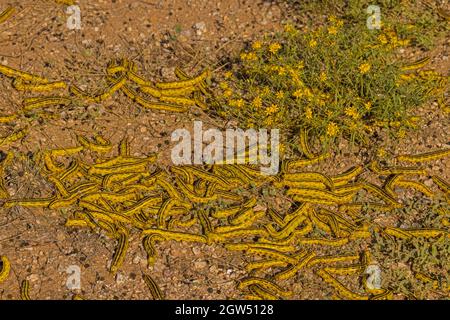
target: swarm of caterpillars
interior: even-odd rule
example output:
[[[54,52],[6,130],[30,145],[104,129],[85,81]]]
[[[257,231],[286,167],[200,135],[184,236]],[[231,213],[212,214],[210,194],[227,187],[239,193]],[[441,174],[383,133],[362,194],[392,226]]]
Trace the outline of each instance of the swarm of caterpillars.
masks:
[[[170,112],[187,112],[190,107],[197,106],[206,110],[204,98],[208,94],[206,81],[210,76],[209,70],[205,70],[199,75],[193,78],[190,77],[180,69],[175,69],[175,73],[179,80],[170,82],[159,82],[155,83],[147,80],[138,75],[136,65],[124,58],[118,61],[112,61],[107,65],[106,76],[109,86],[103,92],[93,94],[85,92],[75,85],[70,85],[63,81],[54,81],[0,64],[0,74],[13,79],[12,84],[16,90],[30,92],[41,93],[41,95],[24,99],[22,109],[12,115],[0,115],[0,123],[9,123],[15,121],[20,115],[33,113],[49,107],[70,105],[74,100],[92,103],[101,103],[120,91],[127,97],[142,107],[155,110],[162,110]],[[26,128],[0,138],[0,146],[19,140],[26,135],[27,129]],[[43,92],[56,91],[67,91],[61,95],[42,95]]]
[[[14,206],[37,207],[52,209],[70,209],[72,215],[66,220],[66,226],[72,228],[86,228],[105,234],[117,244],[109,268],[113,274],[119,270],[126,256],[131,230],[138,230],[142,237],[142,245],[148,255],[148,264],[152,266],[158,256],[154,243],[164,241],[177,241],[224,245],[226,249],[242,251],[256,258],[245,267],[252,276],[256,271],[275,270],[275,274],[265,277],[248,276],[239,283],[238,288],[245,291],[247,299],[270,299],[287,298],[293,294],[276,283],[294,277],[305,268],[315,267],[317,276],[336,289],[338,297],[349,299],[384,299],[393,297],[392,291],[364,284],[368,277],[363,278],[363,292],[353,292],[336,278],[342,275],[360,276],[371,262],[370,252],[359,252],[337,256],[319,256],[314,248],[318,246],[339,247],[357,239],[370,238],[375,232],[385,237],[404,239],[415,237],[437,238],[449,237],[448,220],[442,219],[442,229],[407,229],[377,226],[358,216],[364,206],[379,211],[387,212],[403,206],[396,194],[396,188],[411,188],[427,197],[436,196],[431,189],[413,178],[428,174],[421,167],[382,167],[375,161],[366,167],[356,166],[336,176],[302,170],[305,166],[327,159],[327,155],[315,155],[310,152],[304,138],[301,144],[308,158],[282,162],[280,175],[272,176],[262,175],[256,166],[243,164],[158,167],[156,154],[143,157],[131,157],[127,138],[120,143],[115,156],[104,156],[114,153],[112,144],[98,134],[92,138],[78,136],[78,145],[71,148],[48,150],[38,156],[43,165],[42,174],[54,187],[54,193],[45,198],[27,199],[6,199],[2,207],[9,208]],[[271,208],[261,209],[259,196],[247,191],[264,185],[271,185],[284,191],[293,203],[286,213],[281,213]],[[439,150],[424,154],[399,156],[398,161],[414,163],[441,158],[450,155],[450,150]],[[381,187],[360,178],[361,174],[368,170],[377,175],[388,177]],[[435,175],[432,179],[448,202],[450,190],[448,183]],[[143,275],[155,299],[164,297],[156,285]],[[95,160],[91,163],[81,161],[84,152],[90,152]],[[372,200],[354,201],[361,192]],[[321,230],[322,237],[313,236],[313,230]],[[13,155],[7,155],[9,163]]]

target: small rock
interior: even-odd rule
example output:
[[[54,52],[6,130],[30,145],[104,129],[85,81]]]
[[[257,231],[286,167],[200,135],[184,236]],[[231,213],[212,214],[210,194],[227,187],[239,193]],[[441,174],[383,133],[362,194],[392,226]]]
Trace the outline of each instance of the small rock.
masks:
[[[199,22],[195,24],[194,25],[193,27],[196,32],[197,35],[200,36],[205,32],[206,32],[206,26],[205,22],[201,21],[203,22]]]

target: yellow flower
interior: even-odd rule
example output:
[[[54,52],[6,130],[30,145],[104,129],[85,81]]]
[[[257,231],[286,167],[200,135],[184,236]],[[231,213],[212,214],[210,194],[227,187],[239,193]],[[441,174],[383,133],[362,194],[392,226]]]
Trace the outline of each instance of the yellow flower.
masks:
[[[321,82],[323,82],[327,80],[327,76],[325,72],[321,72],[319,78]]]
[[[371,69],[371,65],[367,63],[364,63],[360,65],[359,68],[361,74],[365,74]]]
[[[286,26],[285,24],[284,30],[285,32],[290,34],[294,34],[296,31],[295,27],[291,24],[287,24]]]
[[[272,43],[269,47],[269,51],[274,54],[275,54],[281,49],[281,45],[278,43]]]
[[[338,21],[337,19],[336,26],[338,27],[342,27],[344,23],[344,21],[339,19]]]
[[[293,96],[296,98],[301,98],[303,96],[303,92],[302,89],[299,89],[297,90],[293,93]]]
[[[346,115],[351,117],[356,120],[360,118],[360,114],[359,114],[357,109],[354,107],[348,107],[346,108],[345,108],[344,112]]]
[[[312,48],[316,47],[317,45],[317,41],[313,39],[312,38],[309,42],[309,46]]]
[[[240,108],[244,106],[244,102],[245,103],[243,99],[240,99],[236,101],[236,107]]]
[[[247,58],[247,53],[241,53],[240,56],[241,61],[242,60],[246,60]]]
[[[251,61],[253,60],[257,60],[257,56],[254,52],[250,52],[248,53],[241,53],[240,57],[242,61],[243,60],[247,60]]]
[[[337,33],[337,28],[334,26],[332,26],[328,28],[328,33],[332,35],[338,34]]]
[[[306,119],[311,120],[312,118],[312,112],[311,107],[310,109],[309,107],[305,109],[305,115]]]
[[[304,66],[304,62],[305,61],[301,60],[297,63],[297,69],[303,69],[305,65]]]
[[[284,98],[284,92],[282,91],[278,91],[276,94],[276,98],[280,100]]]
[[[227,71],[227,73],[226,71],[224,75],[225,77],[225,78],[229,79],[230,78],[234,75],[233,74],[231,71]]]
[[[278,112],[279,109],[277,105],[273,104],[271,106],[266,109],[266,114],[271,115],[269,114],[273,114],[277,112]]]
[[[286,74],[286,72],[285,68],[280,66],[278,69],[278,75],[282,76],[282,75]]]
[[[403,128],[399,130],[397,136],[400,138],[404,138],[406,136],[406,132]]]
[[[336,20],[336,16],[334,15],[332,15],[328,17],[328,21],[331,22],[335,22]]]
[[[262,105],[262,101],[261,97],[258,96],[254,98],[252,102],[252,105],[257,108],[260,108]]]
[[[338,126],[335,123],[331,122],[327,125],[326,132],[326,134],[330,137],[332,137],[336,136],[339,130]]]
[[[385,149],[380,147],[381,148],[378,148],[377,152],[377,156],[380,158],[382,158],[386,156],[386,151]]]
[[[220,85],[219,83],[220,88],[224,90],[228,88],[228,83],[226,82],[220,82]]]
[[[370,110],[372,106],[372,104],[370,101],[366,103],[365,102],[364,106],[367,111],[371,111]]]
[[[229,90],[224,91],[223,96],[227,98],[228,97],[232,96],[233,93],[232,90],[228,89]]]
[[[378,40],[383,44],[387,44],[388,42],[387,37],[386,39],[386,35],[382,34],[378,36]]]
[[[262,46],[262,42],[260,41],[256,41],[252,44],[252,48],[256,50],[261,48]]]
[[[268,95],[270,92],[271,91],[269,87],[267,86],[265,86],[262,90],[262,94],[264,95]]]
[[[286,148],[284,144],[282,143],[280,143],[279,146],[278,151],[280,155],[283,155],[285,152]]]

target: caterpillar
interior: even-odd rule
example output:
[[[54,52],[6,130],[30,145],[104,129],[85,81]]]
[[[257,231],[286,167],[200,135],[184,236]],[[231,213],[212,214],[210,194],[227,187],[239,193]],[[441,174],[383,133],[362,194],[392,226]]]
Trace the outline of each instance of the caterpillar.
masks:
[[[55,157],[59,157],[72,155],[81,152],[84,148],[81,146],[77,146],[79,147],[75,147],[60,149],[55,149],[51,150],[48,152],[51,156]],[[78,165],[78,162],[74,161],[74,164]]]
[[[276,250],[268,248],[262,248],[264,247],[259,248],[255,247],[249,247],[247,250],[248,253],[253,254],[261,255],[270,257],[271,258],[291,264],[295,264],[297,261],[297,259],[291,256],[285,254]]]
[[[59,173],[64,171],[64,165],[53,160],[53,159],[50,153],[49,152],[45,152],[43,156],[44,163],[47,170],[53,173]]]
[[[435,229],[407,229],[403,231],[407,232],[410,235],[414,237],[421,237],[430,238],[439,237],[443,235],[447,234],[447,232],[443,230]]]
[[[61,199],[56,199],[49,203],[48,206],[49,209],[56,209],[64,207],[67,207],[73,204],[78,201],[80,197],[82,197],[86,194],[96,189],[96,186],[90,186],[86,188],[81,190],[81,191],[70,194]]]
[[[250,277],[248,278],[240,281],[238,288],[241,290],[251,285],[257,285],[261,286],[264,290],[266,290],[270,292],[274,292],[277,295],[287,298],[291,296],[292,296],[292,292],[282,290],[279,286],[268,280],[263,278],[255,277]]]
[[[26,100],[24,100],[23,109],[25,111],[31,111],[38,108],[42,108],[55,105],[60,105],[65,106],[69,105],[72,101],[71,99],[63,97],[45,97],[43,98],[39,98],[31,102]]]
[[[331,156],[327,153],[315,157],[310,159],[294,160],[287,160],[285,164],[285,168],[288,173],[290,170],[314,164],[324,160]]]
[[[411,175],[417,174],[418,175],[425,175],[426,173],[425,169],[417,168],[400,167],[380,168],[377,162],[373,161],[370,165],[371,170],[376,173],[384,175],[396,174]]]
[[[196,224],[198,219],[197,218],[196,216],[195,216],[190,219],[184,221],[179,219],[172,219],[170,220],[168,225],[168,229],[171,230],[176,227],[187,228],[188,228]]]
[[[239,238],[245,236],[262,237],[266,237],[268,236],[267,231],[260,229],[237,229],[239,230],[228,231],[230,232],[216,233],[216,232],[208,234],[208,239],[209,239],[214,242],[224,242],[228,239],[233,238]]]
[[[279,212],[272,208],[268,208],[267,211],[267,213],[272,219],[275,223],[281,226],[284,226],[285,224],[285,222]]]
[[[346,184],[351,180],[359,175],[363,172],[364,172],[364,167],[359,165],[353,167],[341,174],[334,176],[330,178],[333,183],[336,187],[341,186]]]
[[[174,71],[175,75],[181,80],[189,80],[190,77],[183,71],[180,69],[176,67]],[[206,85],[204,80],[201,81],[196,84],[196,85],[204,95],[208,95],[208,93]],[[197,93],[196,91],[195,93]]]
[[[434,196],[433,193],[428,187],[421,183],[416,181],[406,180],[399,180],[401,181],[397,181],[393,184],[396,186],[403,187],[409,187],[415,189],[419,191],[423,194],[431,198],[432,197]]]
[[[353,193],[345,194],[338,195],[324,190],[310,189],[298,189],[292,188],[287,191],[287,195],[294,195],[299,197],[296,198],[301,198],[300,196],[305,196],[306,199],[315,199],[333,202],[334,203],[340,204],[351,201],[353,197]]]
[[[5,201],[3,205],[4,208],[10,208],[15,206],[30,207],[48,207],[49,204],[57,198],[53,197],[49,197],[51,198],[30,199],[10,199]]]
[[[3,65],[0,64],[0,73],[8,77],[13,78],[20,78],[28,82],[44,84],[49,82],[48,80],[39,76],[33,75],[29,73],[25,72]]]
[[[28,128],[23,128],[5,137],[0,137],[0,146],[15,142],[23,138],[27,135],[28,131]]]
[[[6,256],[2,255],[0,257],[0,283],[1,283],[6,280],[6,279],[9,275],[11,267],[10,261],[9,260]]]
[[[300,131],[300,133],[299,138],[301,150],[305,156],[309,159],[313,159],[315,156],[311,151],[309,147],[308,140],[308,132],[306,128],[305,128]]]
[[[177,184],[180,188],[183,193],[184,193],[189,200],[195,203],[206,203],[217,200],[219,194],[215,194],[211,196],[207,197],[200,197],[198,196],[193,192],[184,184],[182,180],[177,177],[176,178]]]
[[[330,264],[338,262],[351,262],[359,260],[359,255],[342,255],[338,256],[323,256],[315,257],[308,262],[307,267],[311,267],[317,264]]]
[[[13,115],[0,116],[0,123],[6,123],[14,121],[16,118],[17,120],[17,114],[11,114]]]
[[[119,145],[119,156],[124,157],[125,157],[125,159],[130,156],[130,148],[128,138],[124,137],[126,138],[122,139]]]
[[[148,196],[142,199],[131,207],[127,209],[122,211],[123,216],[130,216],[139,211],[150,206],[163,202],[160,196],[155,197],[153,196]]]
[[[145,274],[143,274],[143,279],[149,289],[152,296],[154,300],[163,300],[164,298],[164,296],[154,280],[149,276]]]
[[[69,193],[64,185],[62,181],[60,181],[57,177],[53,176],[50,176],[46,178],[49,182],[53,183],[60,195],[64,197],[68,197],[69,195]]]
[[[40,92],[51,91],[59,89],[65,89],[67,86],[65,82],[61,81],[51,82],[43,84],[25,83],[24,82],[21,78],[15,78],[12,84],[15,89],[19,91],[29,91]]]
[[[406,65],[401,68],[401,70],[405,71],[418,69],[423,67],[430,62],[430,57],[425,57],[423,58],[418,60],[413,63],[409,64]]]
[[[123,263],[128,247],[128,234],[122,230],[119,229],[117,233],[118,243],[111,262],[110,271],[112,274],[116,274],[116,273]]]
[[[265,260],[261,261],[251,262],[246,265],[245,268],[248,272],[250,272],[256,269],[263,269],[275,267],[284,267],[288,265],[288,263],[283,261],[275,260]]]
[[[228,186],[228,182],[224,179],[218,176],[201,169],[192,166],[189,166],[185,167],[185,170],[198,177],[212,183],[216,183],[223,187],[227,187]]]
[[[387,300],[391,300],[393,297],[393,292],[390,290],[384,290],[384,292],[380,294],[377,294],[369,298],[369,300],[383,300],[381,299]]]
[[[199,235],[188,233],[182,232],[172,231],[157,229],[146,229],[142,231],[142,235],[149,235],[156,234],[160,235],[168,240],[183,241],[193,242],[206,243],[207,241],[206,237],[203,235]]]
[[[376,195],[387,203],[391,206],[395,208],[399,208],[403,206],[399,203],[388,194],[382,189],[375,185],[368,182],[364,182],[363,187],[366,191],[371,191],[376,194]]]
[[[134,90],[130,88],[126,85],[124,85],[121,89],[122,92],[129,98],[143,107],[151,109],[161,110],[173,112],[185,112],[188,110],[187,107],[183,106],[174,105],[166,103],[162,103],[152,102],[145,99],[138,95]]]
[[[291,188],[310,189],[314,189],[327,190],[328,188],[323,182],[311,181],[294,181],[283,180],[283,181],[274,183],[274,186],[278,188],[282,188],[284,186]]]
[[[83,297],[77,294],[76,294],[72,296],[72,300],[85,300]]]
[[[303,182],[307,181],[316,182],[321,182],[332,190],[334,187],[332,180],[330,178],[323,174],[314,172],[303,172],[301,173],[286,173],[284,176],[284,181],[288,181]]]
[[[357,273],[360,273],[362,269],[362,266],[360,265],[350,265],[352,266],[347,266],[341,267],[343,266],[337,267],[326,267],[323,269],[329,273],[340,275],[349,275]]]
[[[165,201],[164,201],[159,210],[157,214],[158,218],[158,228],[166,228],[166,219],[167,215],[171,209],[177,202],[178,201],[172,198],[173,199],[168,199]]]
[[[268,232],[272,238],[280,240],[284,239],[294,232],[295,229],[303,222],[307,219],[305,216],[300,215],[296,217],[295,217],[284,226],[280,231],[276,232],[271,225],[267,225],[266,228]]]
[[[156,184],[163,188],[169,195],[172,198],[178,199],[182,199],[182,198],[179,192],[168,182],[164,179],[160,177],[157,177],[156,182]],[[181,181],[180,182],[182,181],[178,179],[177,181]]]
[[[0,24],[3,23],[10,18],[13,13],[15,12],[15,8],[14,7],[10,7],[0,13]]]
[[[295,246],[289,245],[270,243],[241,243],[237,244],[233,243],[227,243],[229,244],[225,244],[225,248],[229,249],[230,250],[246,250],[249,248],[262,248],[267,249],[274,250],[285,253],[286,252],[294,251],[295,250]]]
[[[124,202],[130,200],[137,200],[137,195],[134,193],[129,193],[117,194],[105,192],[93,192],[95,193],[90,193],[83,196],[83,200],[90,201],[97,201],[101,199],[107,200],[113,202]]]
[[[438,150],[414,155],[401,155],[397,157],[397,160],[401,161],[410,162],[422,162],[431,161],[443,158],[449,155],[450,155],[450,149],[446,149],[442,150]]]
[[[316,270],[316,274],[320,277],[327,283],[334,287],[339,293],[341,295],[344,297],[354,300],[367,300],[368,296],[361,295],[353,292],[346,287],[339,281],[330,275],[327,271],[323,269]]]
[[[449,194],[450,194],[450,185],[443,179],[437,176],[432,176],[432,179],[434,182],[444,193]]]
[[[101,153],[106,153],[111,151],[112,147],[113,146],[109,143],[101,144],[103,143],[95,143],[91,142],[84,137],[80,135],[77,135],[77,141],[85,148],[89,150]],[[98,142],[100,136],[97,136],[93,138]],[[90,172],[91,174],[96,172]]]
[[[164,241],[167,239],[162,236],[158,234],[151,234],[145,236],[142,241],[145,252],[146,250],[147,256],[147,262],[148,266],[152,266],[154,263],[157,257],[157,253],[155,247],[155,242],[158,241]]]
[[[196,85],[210,76],[210,72],[207,68],[199,75],[198,76],[188,80],[174,81],[173,82],[157,83],[155,84],[157,88],[164,89],[173,89],[189,87]]]
[[[21,283],[20,287],[20,291],[21,299],[24,300],[31,300],[29,294],[29,287],[30,285],[28,280],[23,280]]]
[[[297,239],[298,243],[304,245],[317,245],[332,246],[337,247],[342,246],[348,243],[350,239],[346,238],[331,239],[311,238],[304,238],[302,239]]]
[[[397,181],[403,177],[403,175],[396,174],[398,175],[393,175],[388,178],[383,187],[387,194],[393,198],[394,198],[398,195],[396,195],[394,190],[394,186]]]
[[[69,219],[71,218],[67,219],[66,224],[65,222],[65,227],[91,227],[91,226],[86,220],[77,218],[73,219]]]
[[[253,208],[248,208],[246,209],[241,211],[229,220],[230,224],[235,225],[240,225],[249,221],[254,221],[263,216],[264,215],[264,211],[258,213],[253,211]]]
[[[210,233],[214,231],[210,221],[204,212],[198,211],[200,212],[197,212],[198,219],[201,225],[203,230],[203,234],[207,236]]]
[[[385,234],[396,237],[402,239],[410,239],[412,236],[409,232],[402,230],[398,228],[388,227],[386,227],[383,231]]]
[[[162,102],[170,103],[183,106],[189,106],[196,105],[196,102],[193,100],[188,98],[180,97],[162,96],[158,99]]]
[[[125,84],[127,80],[126,76],[122,76],[118,78],[113,80],[110,85],[108,89],[104,92],[98,95],[93,96],[86,93],[75,85],[71,85],[69,88],[69,92],[82,99],[93,103],[100,103],[105,100],[112,96],[115,92],[121,89]]]
[[[309,261],[315,257],[315,252],[308,252],[301,256],[301,257],[298,262],[287,269],[281,272],[276,274],[275,277],[276,280],[285,280],[293,277],[300,270],[307,265]]]
[[[264,300],[278,300],[279,298],[275,295],[268,291],[267,291],[262,287],[259,285],[256,284],[248,286],[249,291],[254,295]]]

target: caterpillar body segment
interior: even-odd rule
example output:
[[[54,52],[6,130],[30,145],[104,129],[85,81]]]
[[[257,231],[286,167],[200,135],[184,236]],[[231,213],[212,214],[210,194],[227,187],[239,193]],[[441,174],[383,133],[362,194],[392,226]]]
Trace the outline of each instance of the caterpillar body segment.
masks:
[[[174,89],[190,87],[194,86],[198,84],[202,81],[209,77],[210,77],[211,72],[207,69],[206,69],[199,75],[198,76],[188,80],[175,81],[171,82],[161,83],[157,83],[155,84],[157,88],[164,89]]]
[[[407,162],[411,162],[415,163],[431,161],[437,160],[446,157],[450,155],[450,149],[446,149],[442,150],[438,150],[414,155],[401,155],[397,157],[397,160]]]
[[[152,266],[156,260],[157,254],[157,252],[155,248],[155,242],[158,241],[164,241],[167,239],[162,236],[158,234],[145,235],[142,241],[145,252],[146,250],[147,256],[147,260],[148,266]]]
[[[336,289],[340,295],[346,298],[354,300],[368,300],[369,298],[370,297],[366,296],[356,293],[353,292],[346,287],[339,281],[330,275],[326,270],[322,269],[319,270],[315,273],[324,280],[326,283],[330,285]]]
[[[147,100],[139,95],[131,88],[126,85],[125,85],[121,87],[121,91],[129,98],[138,104],[145,108],[174,112],[185,112],[188,110],[186,106],[182,106],[170,104],[168,103],[154,102]]]
[[[401,174],[402,175],[424,175],[426,174],[426,170],[420,168],[408,167],[395,167],[381,168],[376,161],[373,161],[370,165],[371,170],[379,174],[386,175],[390,175],[392,174],[397,175]]]
[[[97,152],[104,153],[110,152],[112,148],[112,146],[109,142],[105,143],[98,143],[99,136],[96,136],[97,143],[92,142],[80,135],[77,135],[77,141],[86,149]]]
[[[0,73],[8,77],[13,78],[19,78],[25,81],[38,84],[45,84],[49,82],[48,80],[42,77],[38,76],[22,71],[3,65],[0,64]]]
[[[281,289],[279,286],[272,282],[266,279],[262,278],[255,277],[251,277],[240,281],[238,288],[242,290],[243,289],[251,285],[258,285],[268,291],[285,298],[292,296],[292,292],[286,291]]]
[[[123,263],[128,247],[128,234],[125,232],[119,229],[117,233],[117,237],[118,243],[111,262],[110,271],[113,275],[116,273]]]
[[[14,14],[16,8],[12,7],[7,8],[7,9],[0,13],[0,24],[5,22],[7,20]]]
[[[61,89],[66,89],[67,85],[65,82],[61,81],[52,82],[39,84],[33,83],[24,83],[23,79],[21,78],[15,78],[12,84],[15,89],[19,91],[23,91],[42,92],[51,91]]]
[[[6,280],[9,275],[11,269],[11,265],[9,260],[6,256],[2,255],[0,257],[0,263],[1,261],[0,268],[0,283],[1,283]]]
[[[154,280],[149,276],[145,274],[143,274],[143,277],[144,281],[149,289],[152,296],[154,300],[162,300],[164,299],[164,295],[163,294]]]
[[[16,114],[12,114],[10,115],[0,115],[0,123],[8,123],[14,121],[16,118],[17,120],[18,115]]]
[[[29,288],[30,284],[28,280],[23,280],[21,283],[20,287],[20,291],[21,299],[24,300],[31,300],[29,293]]]
[[[429,63],[430,59],[430,57],[425,57],[423,58],[418,60],[410,64],[408,64],[402,67],[401,69],[404,71],[406,71],[418,69],[423,67]]]
[[[28,128],[22,128],[24,129],[19,129],[19,130],[11,134],[4,137],[0,137],[0,146],[6,145],[22,139],[23,138],[28,134]]]
[[[143,230],[142,235],[148,235],[157,234],[163,237],[168,240],[182,241],[193,242],[205,243],[207,242],[207,238],[205,236],[201,235],[194,234],[182,232],[172,231],[157,229],[147,229]]]

